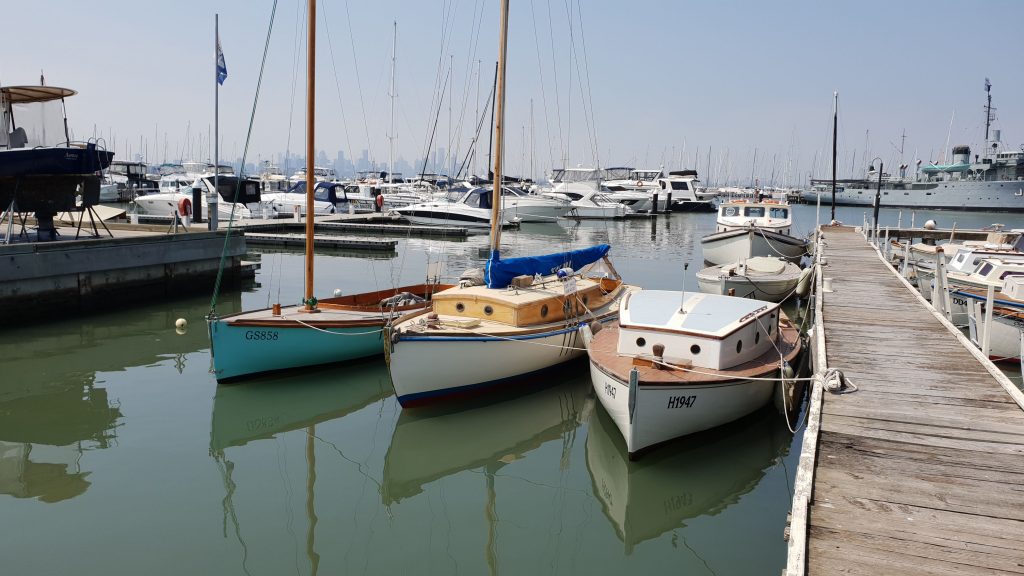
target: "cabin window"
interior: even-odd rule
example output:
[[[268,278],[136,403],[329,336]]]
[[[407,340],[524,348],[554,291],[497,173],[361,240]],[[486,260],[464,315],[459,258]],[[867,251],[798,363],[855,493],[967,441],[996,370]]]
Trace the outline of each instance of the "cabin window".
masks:
[[[978,270],[978,274],[985,276],[990,273],[993,267],[991,263],[986,263]]]
[[[456,311],[460,313],[464,312],[465,310],[465,306],[462,302],[458,302],[455,307]]]
[[[999,279],[1001,280],[1006,278],[1008,276],[1017,276],[1022,274],[1021,272],[1007,271],[1000,275]]]
[[[755,333],[755,345],[759,343],[760,336],[760,332],[758,331],[756,332]]]
[[[641,348],[645,346],[646,342],[644,338],[639,336],[636,340],[636,345]]]
[[[582,298],[582,304],[585,306],[587,306],[588,302],[588,295],[584,295]]]
[[[691,354],[695,356],[699,354],[701,352],[701,348],[698,344],[695,344],[691,345],[690,350]]]
[[[722,215],[729,217],[738,215],[738,208],[734,206],[727,206],[722,208]]]
[[[540,315],[543,319],[544,318],[548,315],[549,309],[547,304],[543,304],[540,310]]]
[[[741,339],[737,341],[736,348],[736,352],[737,354],[741,353],[743,345],[742,339]]]
[[[493,314],[493,307],[487,304],[484,308],[484,313],[489,316]]]
[[[774,218],[784,219],[788,217],[788,209],[784,208],[776,207],[772,207],[769,211],[769,217]]]
[[[764,207],[747,207],[744,212],[744,215],[748,217],[756,217],[754,218],[764,217],[765,213]]]
[[[689,188],[687,182],[682,182],[674,181],[671,183],[673,191],[674,190],[688,190]]]

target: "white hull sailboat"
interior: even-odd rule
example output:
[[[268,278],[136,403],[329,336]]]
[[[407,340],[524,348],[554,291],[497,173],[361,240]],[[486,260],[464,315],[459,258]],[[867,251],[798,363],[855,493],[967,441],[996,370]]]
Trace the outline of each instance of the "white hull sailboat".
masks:
[[[623,435],[630,456],[663,442],[731,422],[764,406],[771,398],[784,365],[794,360],[801,347],[798,331],[781,312],[778,304],[726,296],[672,291],[641,290],[629,295],[623,302],[619,322],[595,331],[597,324],[581,329],[588,348],[592,381],[597,396]]]
[[[486,286],[469,283],[434,294],[430,310],[401,318],[391,329],[387,358],[398,401],[404,407],[515,382],[528,382],[525,378],[573,359],[584,351],[577,341],[577,329],[587,321],[611,321],[617,316],[619,299],[632,289],[623,284],[607,259],[609,245],[540,256],[504,259],[500,257],[500,204],[492,189],[490,255],[484,274]],[[496,93],[494,182],[502,182],[505,76],[505,51],[509,0],[502,0],[501,35]]]

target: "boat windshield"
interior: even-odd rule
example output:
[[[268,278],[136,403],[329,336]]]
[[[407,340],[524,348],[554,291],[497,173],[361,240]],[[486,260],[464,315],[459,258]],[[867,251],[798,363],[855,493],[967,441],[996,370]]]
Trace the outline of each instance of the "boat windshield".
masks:
[[[754,206],[752,207],[746,207],[744,210],[744,216],[756,218],[760,218],[765,216],[765,208],[760,206]]]
[[[624,180],[635,179],[637,177],[631,176],[632,168],[620,167],[614,168],[606,168],[604,171],[604,178],[608,180]]]
[[[561,182],[571,183],[574,182],[588,182],[599,181],[601,178],[601,174],[599,170],[589,169],[567,169],[561,175]]]
[[[633,179],[648,181],[650,181],[662,176],[662,172],[659,170],[633,170]]]
[[[771,207],[769,210],[769,217],[774,218],[784,219],[788,217],[788,209],[780,207]]]

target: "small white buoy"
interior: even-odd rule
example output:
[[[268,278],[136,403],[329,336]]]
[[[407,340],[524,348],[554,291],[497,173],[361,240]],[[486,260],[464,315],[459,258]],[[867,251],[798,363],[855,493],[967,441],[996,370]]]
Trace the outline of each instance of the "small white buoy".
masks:
[[[813,268],[806,268],[801,271],[795,291],[796,295],[802,297],[808,293],[810,284],[810,277],[813,272]]]
[[[936,227],[936,223],[935,221],[930,219],[925,222],[923,227],[927,230],[934,230]]]
[[[336,297],[338,297],[342,296],[343,293],[341,289],[340,288],[336,288],[333,292],[333,296]]]
[[[823,292],[830,293],[834,291],[832,287],[832,277],[824,277],[823,280]]]
[[[186,319],[182,318],[180,318],[176,320],[175,325],[176,329],[181,330],[183,330],[187,328],[187,323]]]

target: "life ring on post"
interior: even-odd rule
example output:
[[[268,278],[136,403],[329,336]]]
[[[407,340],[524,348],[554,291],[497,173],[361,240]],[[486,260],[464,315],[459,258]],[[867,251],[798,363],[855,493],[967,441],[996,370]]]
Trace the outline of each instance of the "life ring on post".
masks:
[[[179,199],[178,208],[178,214],[183,217],[192,215],[192,204],[190,199],[186,198]]]
[[[643,182],[642,180],[638,180],[636,183],[637,188],[638,187],[642,187],[643,186]]]

